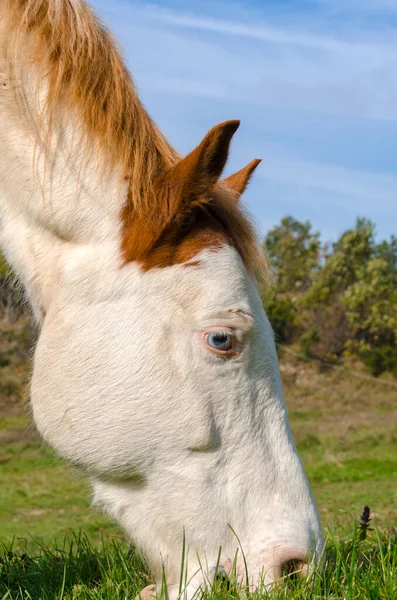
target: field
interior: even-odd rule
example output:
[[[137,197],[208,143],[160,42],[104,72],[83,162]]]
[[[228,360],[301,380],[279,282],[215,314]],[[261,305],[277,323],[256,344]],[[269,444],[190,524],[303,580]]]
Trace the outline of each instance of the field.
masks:
[[[333,532],[329,543],[328,562],[323,573],[303,589],[300,581],[290,582],[288,598],[397,598],[397,385],[391,379],[369,380],[335,369],[320,372],[317,365],[303,362],[281,350],[281,369],[293,433],[314,493],[324,528]],[[89,507],[90,491],[85,481],[41,442],[32,425],[25,398],[30,367],[29,350],[33,333],[24,319],[20,319],[11,325],[3,320],[0,326],[0,541],[3,545],[0,563],[0,599],[31,599],[130,598],[149,581],[142,559],[134,553],[116,526]],[[366,540],[357,525],[365,504],[371,508],[371,527]],[[236,596],[237,590],[232,584],[228,590],[222,586],[214,590],[211,597]],[[286,597],[286,590],[277,592],[274,597]]]

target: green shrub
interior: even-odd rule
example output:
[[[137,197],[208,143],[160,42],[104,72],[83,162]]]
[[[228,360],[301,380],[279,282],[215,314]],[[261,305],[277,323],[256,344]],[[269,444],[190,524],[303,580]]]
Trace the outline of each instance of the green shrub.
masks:
[[[292,338],[296,317],[296,308],[293,302],[289,298],[279,297],[275,295],[274,297],[264,301],[264,305],[266,312],[275,334],[276,340],[280,342],[290,342]]]
[[[301,353],[307,358],[313,358],[312,349],[312,344],[319,342],[319,336],[318,332],[317,327],[314,326],[300,336],[299,341]]]

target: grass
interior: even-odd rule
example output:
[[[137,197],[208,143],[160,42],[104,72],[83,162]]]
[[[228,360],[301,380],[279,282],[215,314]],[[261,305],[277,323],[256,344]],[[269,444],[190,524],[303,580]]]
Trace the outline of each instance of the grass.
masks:
[[[118,534],[117,528],[106,518],[90,508],[90,491],[86,480],[61,460],[55,457],[51,450],[37,439],[23,444],[19,442],[9,443],[0,450],[0,480],[7,483],[0,486],[0,541],[9,542],[15,537],[21,537],[30,540],[31,536],[43,543],[48,543],[82,529],[95,542],[99,542],[102,537],[109,538]]]
[[[151,581],[143,559],[135,549],[122,541],[116,540],[98,546],[92,544],[85,535],[74,536],[52,549],[37,544],[28,554],[20,543],[5,547],[0,554],[0,598],[14,600],[111,600],[133,598]],[[271,598],[275,600],[283,599],[296,600],[301,599],[392,600],[397,598],[397,532],[381,533],[374,531],[364,532],[356,523],[348,536],[337,538],[329,533],[323,567],[308,580],[290,577],[274,591],[270,593],[265,587],[248,594],[253,600]],[[246,596],[245,591],[232,577],[229,582],[217,581],[204,595],[204,600],[233,599]]]
[[[347,527],[352,516],[357,517],[365,504],[371,506],[376,524],[380,527],[395,525],[397,521],[397,431],[395,425],[397,421],[397,388],[381,384],[382,380],[364,381],[338,371],[321,372],[314,365],[306,365],[282,356],[280,365],[293,434],[316,500],[323,524],[335,527]]]
[[[149,581],[144,561],[134,549],[125,543],[117,541],[100,545],[93,545],[87,536],[73,534],[62,543],[51,549],[36,543],[28,554],[24,545],[19,542],[3,547],[0,562],[0,598],[14,600],[43,600],[93,598],[133,598]]]

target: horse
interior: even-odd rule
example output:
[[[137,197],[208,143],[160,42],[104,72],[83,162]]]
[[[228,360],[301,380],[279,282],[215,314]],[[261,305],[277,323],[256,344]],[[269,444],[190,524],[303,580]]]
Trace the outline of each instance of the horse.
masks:
[[[141,102],[114,39],[84,0],[1,0],[0,17],[0,240],[4,253],[23,285],[40,332],[34,354],[30,396],[34,421],[43,440],[85,474],[92,485],[92,503],[111,515],[146,556],[155,581],[150,594],[159,594],[164,575],[170,600],[180,597],[179,576],[182,550],[187,564],[184,594],[189,598],[232,565],[238,578],[249,574],[249,585],[275,584],[292,566],[304,573],[321,555],[324,542],[316,506],[291,434],[283,393],[273,333],[258,292],[269,283],[270,266],[240,199],[259,161],[255,160],[237,172],[221,180],[238,120],[228,120],[213,127],[185,158],[180,156],[152,121]]]

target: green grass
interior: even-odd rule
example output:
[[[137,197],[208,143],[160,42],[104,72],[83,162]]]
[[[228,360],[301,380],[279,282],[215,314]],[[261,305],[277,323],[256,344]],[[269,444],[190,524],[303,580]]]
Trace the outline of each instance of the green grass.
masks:
[[[344,446],[341,442],[336,448],[335,440],[324,438],[319,443],[304,439],[303,443],[298,442],[298,449],[304,464],[323,521],[327,524],[333,524],[336,520],[340,521],[342,514],[358,515],[363,505],[370,505],[375,514],[375,518],[379,526],[386,526],[391,523],[397,523],[397,446],[395,442],[391,443],[385,442],[375,446],[370,439]]]
[[[316,500],[323,526],[348,527],[349,519],[359,515],[364,504],[371,507],[376,524],[380,527],[394,526],[397,522],[397,433],[395,424],[397,419],[397,391],[376,382],[362,382],[339,372],[319,373],[311,367],[303,367],[298,363],[285,365],[284,386],[293,434]]]
[[[4,548],[0,554],[0,599],[5,600],[102,600],[133,599],[139,591],[151,581],[143,559],[135,549],[122,541],[117,540],[97,546],[91,544],[87,537],[75,535],[52,549],[37,544],[28,554],[20,542]],[[300,599],[393,600],[397,597],[397,532],[390,533],[369,531],[366,540],[355,523],[353,529],[347,537],[336,538],[329,533],[323,566],[308,579],[288,577],[271,593],[263,586],[247,595],[254,600],[267,598],[296,600]],[[245,591],[232,577],[228,582],[217,582],[204,595],[205,600],[246,598]]]
[[[0,481],[7,483],[0,486],[0,541],[9,542],[15,537],[21,537],[30,540],[31,535],[44,543],[48,543],[79,530],[85,531],[95,543],[103,537],[118,535],[118,531],[107,518],[90,508],[90,490],[85,479],[61,460],[56,458],[50,449],[39,441],[32,441],[24,445],[17,443],[8,444],[0,452]]]
[[[31,551],[27,552],[24,544],[20,541],[3,547],[0,562],[0,598],[14,600],[43,600],[93,598],[133,598],[149,581],[144,561],[134,549],[125,543],[114,540],[111,544],[93,545],[85,535],[71,535],[61,544],[50,549],[37,543],[32,546]]]

